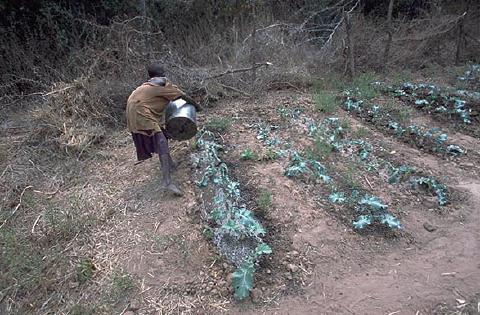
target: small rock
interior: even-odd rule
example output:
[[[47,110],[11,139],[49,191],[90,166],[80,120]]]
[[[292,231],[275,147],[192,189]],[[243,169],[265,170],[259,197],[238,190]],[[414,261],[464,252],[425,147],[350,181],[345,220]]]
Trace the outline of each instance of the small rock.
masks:
[[[131,311],[135,311],[139,309],[140,307],[140,303],[138,301],[134,300],[130,302],[129,309]]]
[[[429,232],[433,232],[438,229],[437,228],[437,227],[434,226],[427,222],[426,221],[423,225],[424,228]]]
[[[271,274],[271,270],[269,269],[267,269],[266,272],[267,274]]]
[[[261,302],[262,292],[260,289],[256,288],[252,290],[251,294],[252,302],[255,303],[259,303]]]
[[[74,289],[72,288],[77,288],[79,285],[79,283],[77,282],[73,282],[69,284],[69,288]]]
[[[288,264],[287,266],[288,270],[289,270],[293,273],[297,272],[299,268],[299,267],[294,264]]]

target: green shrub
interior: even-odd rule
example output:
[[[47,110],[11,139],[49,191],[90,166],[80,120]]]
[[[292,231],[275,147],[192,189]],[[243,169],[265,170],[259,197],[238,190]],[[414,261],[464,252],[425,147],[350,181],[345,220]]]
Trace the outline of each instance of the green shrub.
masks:
[[[336,111],[336,110],[339,105],[337,100],[336,99],[335,95],[330,92],[321,90],[319,90],[314,96],[315,105],[315,109],[321,112],[326,113],[332,113]]]

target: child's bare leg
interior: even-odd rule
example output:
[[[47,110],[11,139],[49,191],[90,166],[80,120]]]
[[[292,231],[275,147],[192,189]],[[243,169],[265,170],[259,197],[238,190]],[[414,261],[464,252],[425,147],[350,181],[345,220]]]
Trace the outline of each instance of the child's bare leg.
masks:
[[[172,154],[168,154],[170,166],[170,170],[173,172],[177,170],[178,164],[179,163],[175,163],[172,158],[171,155]]]
[[[159,156],[160,160],[162,172],[162,187],[177,196],[181,196],[183,195],[182,191],[178,188],[176,184],[174,184],[171,178],[171,170],[170,161],[171,159],[168,154],[164,154]]]
[[[174,166],[172,159],[170,155],[167,141],[164,135],[160,134],[157,138],[158,139],[158,143],[160,150],[159,159],[161,164],[162,174],[162,184],[163,188],[173,193],[177,196],[182,196],[183,194],[181,190],[174,184],[171,178],[172,167]]]

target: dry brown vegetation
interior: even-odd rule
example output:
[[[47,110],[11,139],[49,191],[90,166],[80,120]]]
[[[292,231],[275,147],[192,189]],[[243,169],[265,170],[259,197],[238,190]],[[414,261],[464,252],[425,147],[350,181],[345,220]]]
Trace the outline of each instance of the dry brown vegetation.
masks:
[[[352,57],[356,73],[377,71],[388,81],[430,79],[449,85],[469,62],[479,62],[480,9],[475,1],[464,1],[456,7],[437,1],[413,17],[397,9],[393,21],[393,38],[387,62],[383,60],[386,37],[385,17],[366,12],[364,2],[346,1],[305,2],[304,6],[292,1],[253,6],[245,1],[213,18],[211,10],[200,11],[206,16],[196,17],[198,1],[181,1],[179,5],[192,6],[164,12],[169,20],[176,20],[180,11],[191,16],[173,27],[160,21],[152,6],[149,18],[135,12],[115,15],[108,22],[52,5],[37,29],[43,41],[33,34],[14,32],[15,24],[2,33],[0,137],[0,314],[107,314],[132,312],[193,313],[274,311],[283,302],[288,310],[295,311],[294,298],[302,295],[315,280],[313,274],[319,274],[335,283],[321,263],[343,259],[342,250],[370,242],[367,256],[357,248],[345,263],[327,265],[342,275],[355,266],[355,258],[366,264],[395,247],[397,241],[370,235],[364,239],[350,230],[344,241],[342,223],[335,223],[335,217],[317,211],[324,201],[311,201],[310,195],[318,193],[305,183],[293,183],[282,178],[283,165],[276,155],[256,143],[254,132],[244,126],[256,122],[257,117],[277,117],[276,103],[289,107],[299,103],[307,112],[316,107],[322,115],[338,112],[338,96],[342,88],[350,86],[347,67]],[[255,209],[271,233],[267,239],[279,253],[265,261],[250,304],[235,304],[228,279],[233,268],[208,243],[208,228],[199,220],[198,199],[187,165],[194,143],[173,144],[174,157],[183,160],[185,165],[177,176],[185,184],[186,198],[180,202],[165,197],[158,188],[156,160],[134,169],[134,158],[123,116],[126,99],[132,90],[143,81],[145,64],[157,60],[166,66],[169,76],[208,109],[199,122],[224,135],[226,146],[240,146],[242,150],[234,149],[234,157],[251,145],[260,156],[234,169],[234,174],[245,187],[248,205]],[[460,292],[471,304],[457,309],[451,300],[419,305],[427,312],[442,302],[435,310],[440,314],[466,313],[477,300],[474,292]],[[324,246],[314,240],[318,234],[304,235],[312,244],[298,243],[304,224],[314,230],[320,227],[335,236],[326,242],[326,254],[319,254]],[[345,181],[368,187],[372,183],[352,171],[353,166],[347,163],[337,166]],[[343,313],[346,309],[323,289],[327,313]],[[376,131],[353,120],[355,132],[369,139]],[[313,151],[328,160],[331,152],[320,145]],[[344,19],[347,11],[353,24],[351,34],[347,34]],[[411,237],[408,233],[397,240],[409,248]],[[404,191],[394,197],[403,200],[413,197]],[[448,209],[461,221],[463,216],[453,207]],[[407,206],[409,212],[425,204],[420,203]],[[439,289],[433,293],[444,299],[447,294]],[[283,198],[294,191],[295,201]],[[350,297],[346,310],[357,303]],[[347,35],[352,37],[352,48],[346,44]],[[425,236],[411,232],[422,243]],[[308,97],[316,92],[317,105]],[[430,213],[429,220],[444,222]],[[255,173],[249,178],[245,174],[253,168]],[[407,217],[406,221],[415,226],[413,217]],[[230,164],[237,164],[239,159],[231,158]],[[392,141],[382,135],[381,141]],[[466,143],[479,143],[469,138]]]

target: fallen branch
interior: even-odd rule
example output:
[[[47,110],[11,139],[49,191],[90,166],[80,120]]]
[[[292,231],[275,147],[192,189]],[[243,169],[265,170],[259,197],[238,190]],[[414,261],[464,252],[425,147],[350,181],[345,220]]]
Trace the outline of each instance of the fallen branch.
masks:
[[[218,84],[221,86],[227,89],[237,92],[246,96],[251,97],[251,94],[248,93],[240,90],[231,86],[230,86],[223,84]]]
[[[273,64],[269,62],[265,62],[263,63],[256,63],[250,67],[246,68],[232,69],[230,69],[222,73],[211,76],[204,79],[205,80],[213,79],[221,77],[226,75],[235,73],[244,72],[255,70],[264,66],[268,67],[269,66]]]

